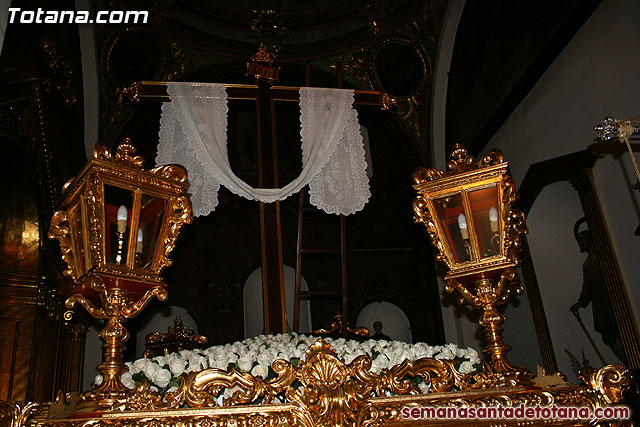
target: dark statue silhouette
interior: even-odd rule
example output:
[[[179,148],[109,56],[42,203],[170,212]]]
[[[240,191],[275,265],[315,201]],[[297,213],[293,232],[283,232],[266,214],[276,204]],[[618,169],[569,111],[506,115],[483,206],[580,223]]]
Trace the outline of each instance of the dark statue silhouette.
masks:
[[[574,227],[574,235],[581,253],[588,253],[583,265],[583,285],[578,301],[571,306],[570,310],[579,318],[578,312],[580,308],[585,308],[590,304],[592,305],[594,325],[594,329],[601,334],[603,342],[610,348],[622,363],[627,364],[626,357],[610,299],[600,264],[596,255],[590,231],[588,229],[578,232],[579,226],[587,220],[583,217],[577,221]]]

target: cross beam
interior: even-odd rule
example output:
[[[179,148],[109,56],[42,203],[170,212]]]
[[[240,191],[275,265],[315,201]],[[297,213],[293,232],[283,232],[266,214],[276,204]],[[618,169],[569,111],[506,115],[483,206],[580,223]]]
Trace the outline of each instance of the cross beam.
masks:
[[[300,102],[299,87],[279,86],[272,86],[270,81],[256,78],[258,85],[226,84],[227,98],[233,100],[256,100],[257,122],[259,184],[260,188],[278,188],[277,151],[275,129],[275,101],[287,101]],[[260,203],[260,215],[262,259],[264,316],[265,334],[287,332],[287,327],[283,267],[283,256],[280,211],[280,204],[277,202],[269,204]],[[135,101],[141,100],[170,101],[165,82],[142,81],[123,89],[123,94]],[[387,95],[376,91],[354,90],[354,104],[378,106],[387,109],[392,101]]]
[[[170,101],[167,91],[166,82],[142,81],[133,84],[122,91],[134,101],[143,100],[153,100],[165,102]],[[374,91],[354,90],[354,105],[360,105],[381,106],[386,109],[391,101],[386,94],[378,91]],[[256,99],[258,92],[258,85],[238,84],[225,84],[228,99],[236,100],[241,99]],[[275,101],[290,101],[299,102],[300,98],[299,93],[300,87],[282,86],[270,86],[269,90],[271,99]]]

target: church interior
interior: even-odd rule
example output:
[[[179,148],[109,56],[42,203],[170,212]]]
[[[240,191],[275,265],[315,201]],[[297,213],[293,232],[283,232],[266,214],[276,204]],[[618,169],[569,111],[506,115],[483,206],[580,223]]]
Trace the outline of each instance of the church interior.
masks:
[[[183,225],[163,274],[168,300],[152,300],[142,312],[125,323],[130,335],[123,356],[126,362],[143,357],[147,334],[167,331],[178,314],[190,332],[206,337],[209,345],[222,345],[265,333],[327,329],[338,313],[349,328],[383,326],[382,333],[394,340],[482,349],[486,342],[478,324],[480,313],[445,291],[445,269],[423,225],[413,219],[414,171],[421,166],[445,171],[450,153],[461,145],[477,160],[494,148],[501,149],[520,196],[514,205],[525,214],[528,233],[522,240],[517,273],[525,291],[500,307],[509,360],[535,373],[538,365],[548,373],[562,372],[570,382],[577,382],[579,368],[621,364],[636,372],[640,367],[638,320],[640,293],[633,284],[640,275],[640,192],[636,141],[601,141],[593,127],[607,117],[633,120],[640,110],[640,60],[635,52],[640,41],[640,3],[630,0],[576,0],[535,3],[500,0],[486,3],[457,0],[236,1],[77,0],[1,2],[0,77],[0,158],[4,160],[0,226],[0,401],[50,401],[59,392],[89,391],[103,356],[98,333],[105,324],[78,308],[71,311],[64,303],[76,285],[64,272],[59,242],[48,237],[53,214],[60,209],[64,184],[78,175],[99,142],[111,152],[128,137],[148,169],[156,168],[162,101],[130,96],[134,82],[191,82],[252,85],[262,78],[249,73],[247,64],[263,46],[274,56],[268,66],[280,69],[271,85],[338,88],[381,92],[394,100],[390,106],[356,105],[367,164],[370,198],[361,210],[345,217],[311,208],[308,191],[276,202],[282,288],[286,315],[281,325],[265,324],[262,272],[270,252],[265,247],[265,203],[242,198],[221,186],[216,209]],[[230,100],[227,118],[228,160],[235,175],[251,187],[264,187],[259,118],[255,100]],[[283,103],[273,106],[274,172],[272,187],[282,187],[294,181],[303,167],[298,103]],[[148,11],[147,23],[57,24],[9,22],[8,7],[30,10]],[[311,297],[301,302],[293,324],[296,281]],[[302,258],[300,244],[310,249]]]

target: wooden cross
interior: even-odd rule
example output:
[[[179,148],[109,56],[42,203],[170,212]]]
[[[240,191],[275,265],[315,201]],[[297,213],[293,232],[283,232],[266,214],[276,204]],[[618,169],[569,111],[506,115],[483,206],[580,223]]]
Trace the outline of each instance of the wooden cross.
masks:
[[[277,151],[275,129],[275,101],[285,101],[300,102],[299,87],[273,86],[272,79],[256,78],[257,85],[226,84],[228,99],[256,99],[259,187],[264,188],[278,188]],[[278,201],[274,203],[260,203],[264,318],[265,334],[287,332],[287,327],[283,269],[282,236],[280,214],[280,205]],[[166,83],[143,81],[125,89],[125,94],[135,101],[143,99],[162,101],[169,101]],[[354,103],[358,105],[368,105],[388,107],[390,100],[387,95],[374,91],[355,90]]]

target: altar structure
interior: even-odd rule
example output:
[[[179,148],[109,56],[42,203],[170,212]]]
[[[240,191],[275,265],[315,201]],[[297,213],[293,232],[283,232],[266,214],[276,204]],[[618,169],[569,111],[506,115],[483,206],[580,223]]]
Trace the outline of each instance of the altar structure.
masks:
[[[124,371],[121,354],[126,335],[122,320],[136,315],[153,295],[165,300],[167,296],[152,268],[170,264],[166,257],[175,242],[180,226],[190,220],[190,204],[183,194],[189,182],[180,166],[167,166],[147,172],[139,170],[142,161],[135,156],[129,141],[125,141],[114,155],[98,146],[84,171],[67,186],[66,210],[55,213],[51,235],[61,242],[63,258],[70,268],[66,271],[79,285],[67,301],[69,307],[79,302],[93,315],[109,319],[103,334],[104,362],[99,368],[105,379],[97,389],[81,394],[59,394],[54,402],[3,403],[4,418],[10,427],[119,426],[271,426],[496,425],[630,425],[628,408],[622,406],[624,392],[633,384],[629,370],[621,365],[609,365],[597,370],[586,368],[580,372],[581,385],[567,383],[561,374],[539,371],[536,375],[507,361],[508,346],[502,340],[500,325],[505,318],[494,308],[519,289],[515,269],[521,234],[527,231],[522,213],[511,206],[517,195],[501,152],[492,150],[476,164],[463,147],[456,147],[446,172],[421,167],[413,175],[418,195],[414,202],[415,220],[424,224],[432,241],[449,268],[447,288],[483,311],[480,322],[488,338],[484,351],[490,359],[475,372],[461,373],[454,361],[426,356],[412,362],[407,360],[375,374],[370,356],[363,355],[347,362],[321,338],[305,350],[304,360],[274,360],[271,365],[273,379],[238,371],[213,368],[181,374],[179,387],[161,394],[145,380],[130,391],[119,379]],[[105,208],[115,200],[104,190],[103,183],[133,191],[132,216],[117,212],[113,220],[104,220]],[[136,244],[138,224],[154,224],[162,237],[147,251]],[[141,204],[144,194],[152,194],[159,200],[165,197],[166,214],[145,216],[141,210],[153,204]],[[472,419],[458,418],[454,407],[478,416]],[[490,409],[502,408],[498,420],[492,419]],[[91,300],[98,294],[103,308],[97,308]],[[111,229],[115,232],[112,246],[105,237]],[[581,411],[582,418],[567,412],[569,407]],[[426,386],[418,387],[413,379],[418,377]],[[141,222],[148,217],[158,218],[159,222]],[[143,274],[139,268],[152,267],[151,273]],[[149,188],[156,184],[167,193]],[[85,223],[82,212],[91,213]],[[82,285],[90,278],[90,289]],[[138,183],[128,179],[138,175]],[[505,419],[503,412],[514,415]]]

